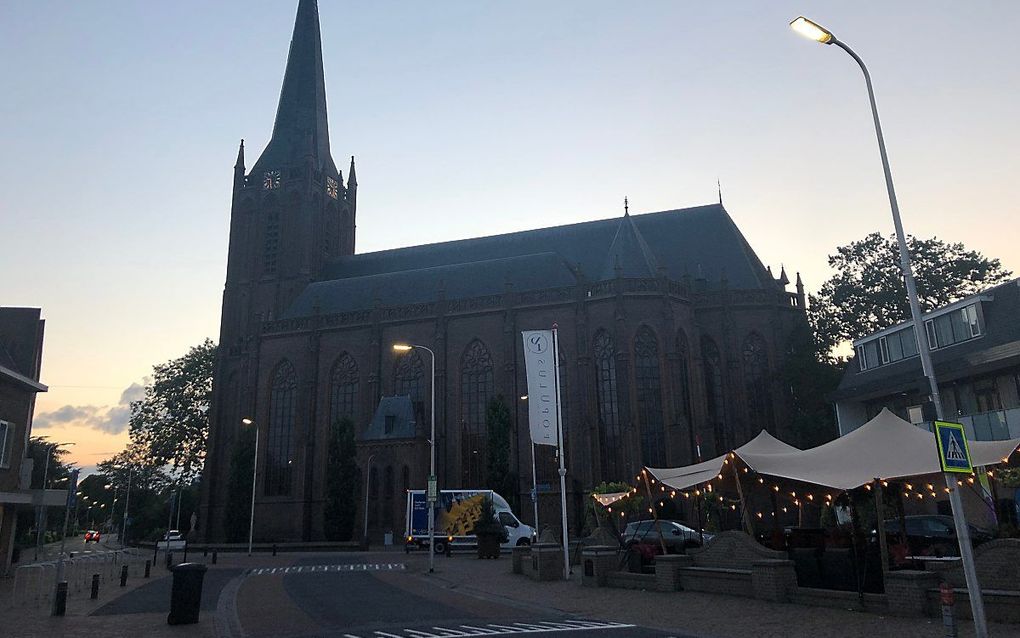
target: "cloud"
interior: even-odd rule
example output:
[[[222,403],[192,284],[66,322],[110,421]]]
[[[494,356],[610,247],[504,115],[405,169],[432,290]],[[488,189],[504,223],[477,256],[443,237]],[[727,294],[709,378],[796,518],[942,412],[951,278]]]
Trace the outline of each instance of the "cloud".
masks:
[[[33,431],[68,425],[84,426],[110,434],[121,434],[129,425],[131,403],[144,397],[145,387],[138,383],[133,383],[122,392],[118,404],[114,406],[76,405],[66,405],[52,411],[39,414],[33,420]]]

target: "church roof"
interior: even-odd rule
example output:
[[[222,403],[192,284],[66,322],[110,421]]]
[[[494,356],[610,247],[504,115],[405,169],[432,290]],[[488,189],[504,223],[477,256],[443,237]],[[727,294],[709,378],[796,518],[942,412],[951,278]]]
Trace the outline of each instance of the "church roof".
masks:
[[[382,397],[375,413],[369,425],[361,436],[361,441],[401,439],[414,438],[416,434],[416,423],[414,417],[413,406],[409,396]]]
[[[775,288],[775,283],[721,204],[703,206],[572,224],[568,225],[345,256],[327,264],[319,281],[308,286],[282,317],[308,316],[316,312],[336,312],[371,308],[377,299],[382,307],[435,300],[441,288],[448,300],[502,293],[508,281],[518,291],[573,285],[579,277],[592,282],[608,277],[607,264],[614,265],[618,254],[622,277],[655,277],[660,265],[668,276],[676,280],[691,272],[705,277],[708,288],[717,287],[724,277],[733,289]]]
[[[330,154],[320,28],[316,0],[300,0],[298,7],[272,138],[253,168],[252,174],[264,169],[276,169],[299,160],[311,152],[319,166],[335,175],[337,171]]]
[[[508,283],[517,292],[576,285],[577,280],[561,257],[554,253],[537,254],[446,265],[317,282],[308,285],[287,311],[284,318],[307,316],[315,313],[316,307],[320,312],[329,313],[373,308],[377,301],[382,307],[435,301],[440,291],[449,299],[463,299],[503,293]]]
[[[601,280],[611,279],[617,276],[625,278],[651,278],[656,276],[657,267],[656,261],[642,235],[635,225],[629,214],[625,214],[620,223],[609,249],[608,259],[601,273]]]

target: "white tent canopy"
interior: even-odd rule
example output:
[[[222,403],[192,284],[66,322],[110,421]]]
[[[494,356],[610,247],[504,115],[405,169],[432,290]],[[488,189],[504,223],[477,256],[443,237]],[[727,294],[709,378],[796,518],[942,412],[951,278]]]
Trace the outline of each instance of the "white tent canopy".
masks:
[[[859,428],[844,436],[809,450],[777,454],[763,454],[752,451],[737,451],[743,461],[756,472],[845,490],[857,488],[878,479],[894,479],[941,472],[934,435],[901,419],[884,408],[881,413]],[[974,466],[994,465],[1005,461],[1020,444],[1020,439],[999,441],[978,441],[968,442]]]
[[[653,477],[672,489],[683,490],[714,479],[721,473],[727,455],[722,455],[712,459],[692,465],[675,468],[647,468]],[[777,439],[763,429],[754,439],[733,451],[742,457],[745,453],[757,455],[762,458],[779,454],[798,453],[801,451]]]

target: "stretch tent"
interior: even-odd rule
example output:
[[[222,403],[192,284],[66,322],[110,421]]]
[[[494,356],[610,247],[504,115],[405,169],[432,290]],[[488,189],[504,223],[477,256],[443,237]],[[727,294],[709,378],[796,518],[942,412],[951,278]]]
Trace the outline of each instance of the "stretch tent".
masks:
[[[696,464],[675,468],[647,468],[654,478],[672,489],[683,490],[715,479],[721,472],[728,455],[723,455]],[[744,454],[754,454],[761,458],[766,458],[773,455],[799,453],[800,450],[783,442],[763,430],[753,439],[733,451],[743,459]]]
[[[800,450],[784,443],[763,431],[751,441],[733,451],[751,469],[758,473],[845,490],[855,489],[878,479],[891,479],[941,473],[934,435],[898,417],[886,408],[881,413],[853,432],[815,448]],[[714,479],[721,473],[727,454],[700,463],[677,468],[647,468],[653,477],[672,489],[685,489]],[[996,441],[972,441],[968,443],[973,466],[995,465],[1006,461],[1020,445],[1020,439]]]

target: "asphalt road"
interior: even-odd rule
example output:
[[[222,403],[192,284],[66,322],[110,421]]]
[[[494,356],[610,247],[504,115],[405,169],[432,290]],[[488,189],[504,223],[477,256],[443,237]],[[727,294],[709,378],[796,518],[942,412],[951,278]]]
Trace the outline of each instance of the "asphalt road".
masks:
[[[479,595],[463,589],[439,586],[426,575],[416,573],[406,568],[399,554],[371,557],[354,554],[308,557],[289,567],[250,569],[238,591],[237,612],[240,627],[247,637],[284,636],[288,638],[335,637],[350,638],[449,638],[455,636],[505,636],[522,635],[626,637],[679,636],[625,624],[570,617],[555,611]]]

